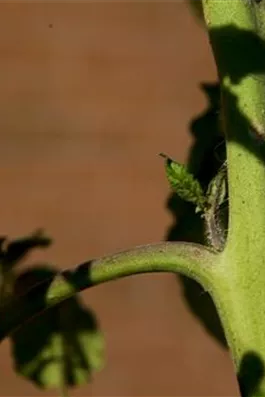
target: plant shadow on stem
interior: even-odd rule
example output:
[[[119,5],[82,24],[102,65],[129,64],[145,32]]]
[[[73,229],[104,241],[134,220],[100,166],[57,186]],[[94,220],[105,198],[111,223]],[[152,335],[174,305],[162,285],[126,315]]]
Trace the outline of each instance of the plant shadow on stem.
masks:
[[[205,190],[226,158],[224,136],[221,129],[220,96],[220,86],[217,82],[210,84],[202,84],[201,87],[208,99],[208,109],[191,122],[190,129],[194,139],[193,145],[190,151],[187,168],[200,182]],[[214,48],[218,48],[217,62],[222,71],[222,75],[229,78],[233,84],[238,84],[246,77],[256,73],[256,77],[265,88],[265,44],[257,35],[249,31],[239,29],[231,25],[221,28],[209,30]],[[221,323],[209,293],[205,293],[200,285],[184,276],[178,276],[182,286],[184,298],[193,314],[201,321],[205,328],[222,346],[227,347],[227,345]],[[173,224],[169,229],[166,236],[167,241],[186,241],[205,244],[204,226],[201,217],[195,213],[193,206],[182,201],[173,192],[167,202],[167,207],[173,216]],[[239,109],[237,97],[231,92],[223,89],[223,94],[229,105],[230,116],[237,127],[237,131],[234,131],[226,137],[227,141],[233,141],[243,146],[265,164],[265,142],[259,138],[260,133]],[[256,362],[248,358],[242,364],[242,372],[246,365],[249,367]],[[228,225],[228,204],[221,210],[225,212],[225,217]],[[239,376],[240,384],[243,376]],[[263,361],[259,360],[261,365]],[[248,395],[247,391],[244,395]]]
[[[263,377],[265,372],[264,369],[264,364],[258,355],[254,352],[247,352],[243,357],[241,361],[240,367],[237,376],[240,387],[240,392],[242,397],[247,397],[255,395],[259,395],[259,386]],[[247,382],[244,380],[247,379]]]

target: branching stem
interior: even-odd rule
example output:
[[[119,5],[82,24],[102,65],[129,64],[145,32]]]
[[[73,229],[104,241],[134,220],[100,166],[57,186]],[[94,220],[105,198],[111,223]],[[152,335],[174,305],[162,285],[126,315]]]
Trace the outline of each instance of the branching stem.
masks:
[[[132,275],[151,272],[166,272],[181,273],[194,279],[201,283],[207,291],[211,286],[211,280],[214,275],[214,266],[217,256],[213,251],[202,246],[189,243],[169,242],[137,247],[127,251],[93,260],[82,264],[71,270],[66,270],[57,274],[54,278],[41,283],[31,289],[23,296],[7,305],[2,308],[0,330],[0,339],[1,339],[34,316],[69,298],[75,294],[85,289],[105,282]]]

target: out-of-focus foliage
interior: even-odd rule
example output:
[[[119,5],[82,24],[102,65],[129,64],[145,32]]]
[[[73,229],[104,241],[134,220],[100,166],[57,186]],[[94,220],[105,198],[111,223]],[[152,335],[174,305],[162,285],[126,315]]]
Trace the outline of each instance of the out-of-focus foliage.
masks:
[[[73,297],[56,306],[25,323],[21,324],[19,328],[14,330],[10,337],[14,368],[21,375],[43,389],[56,388],[64,392],[69,387],[78,386],[91,381],[94,373],[102,368],[104,361],[104,339],[96,318],[91,309],[83,306],[80,297]],[[45,264],[40,265],[35,264],[26,270],[20,270],[20,264],[33,249],[48,247],[52,241],[40,229],[30,235],[20,239],[10,240],[5,237],[0,238],[0,277],[1,317],[8,321],[8,316],[13,314],[8,311],[8,303],[19,300],[20,305],[29,304],[26,292],[37,285],[46,285],[46,281],[53,279],[59,273],[53,266]]]
[[[21,327],[11,335],[11,344],[14,362],[14,366],[17,372],[25,377],[39,387],[46,389],[55,388],[62,391],[70,387],[82,385],[90,381],[94,372],[102,369],[104,358],[104,338],[98,326],[97,320],[94,314],[90,309],[83,307],[78,297],[73,297],[50,309]]]

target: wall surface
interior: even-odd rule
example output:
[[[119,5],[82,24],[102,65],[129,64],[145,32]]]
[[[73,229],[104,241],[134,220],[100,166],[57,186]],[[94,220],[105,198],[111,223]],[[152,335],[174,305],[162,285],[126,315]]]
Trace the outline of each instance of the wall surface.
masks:
[[[173,220],[164,206],[169,192],[161,159],[157,153],[164,152],[181,161],[186,161],[191,138],[189,131],[189,121],[204,109],[206,103],[198,85],[201,81],[215,81],[216,73],[207,38],[202,28],[198,26],[183,0],[171,2],[24,2],[12,1],[0,2],[0,127],[1,233],[14,237],[26,234],[41,226],[54,238],[54,243],[48,250],[35,254],[31,259],[55,264],[62,268],[71,266],[87,259],[142,244],[163,240]],[[107,342],[107,361],[105,369],[95,376],[93,384],[71,392],[72,396],[233,396],[238,393],[230,357],[205,331],[202,325],[189,311],[182,295],[181,286],[173,275],[150,275],[135,277],[115,282],[84,292],[81,297],[96,311]],[[8,340],[0,347],[0,394],[4,396],[42,396],[41,391],[13,373]]]

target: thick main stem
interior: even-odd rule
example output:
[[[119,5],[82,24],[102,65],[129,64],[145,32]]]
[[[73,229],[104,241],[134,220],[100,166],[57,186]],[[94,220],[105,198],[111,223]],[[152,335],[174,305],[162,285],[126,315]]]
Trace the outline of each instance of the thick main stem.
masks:
[[[265,44],[262,37],[263,30],[265,38],[265,6],[263,13],[257,7],[254,0],[204,0],[204,9],[210,37],[219,73],[222,95],[222,116],[227,143],[229,198],[229,237],[228,242],[234,247],[242,242],[247,243],[257,241],[256,235],[260,235],[260,240],[265,238],[265,202],[264,198],[265,174],[265,147]]]
[[[264,248],[265,234],[265,91],[265,47],[264,43],[265,31],[265,10],[263,2],[256,2],[252,0],[203,0],[205,16],[220,78],[222,97],[222,109],[227,146],[229,199],[229,227],[228,238],[222,262],[218,267],[219,278],[213,296],[219,311],[238,374],[242,395],[253,396],[265,395],[265,252]]]
[[[197,244],[172,242],[167,242],[137,247],[127,251],[93,260],[82,264],[71,270],[66,270],[60,273],[53,278],[43,282],[30,290],[26,294],[0,309],[0,340],[12,331],[36,315],[71,297],[76,293],[93,286],[112,280],[131,275],[152,272],[166,272],[181,273],[198,281],[207,290],[211,289],[212,281],[214,270],[214,265],[218,257],[213,251]]]

